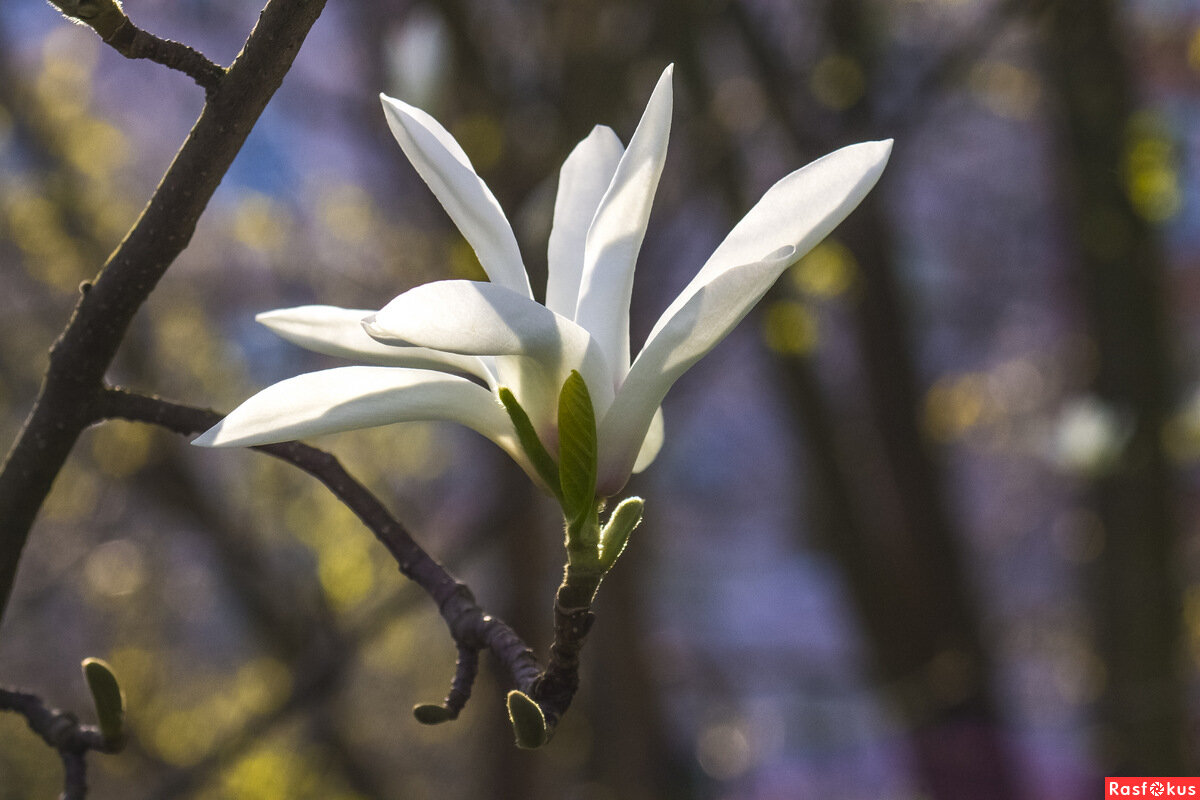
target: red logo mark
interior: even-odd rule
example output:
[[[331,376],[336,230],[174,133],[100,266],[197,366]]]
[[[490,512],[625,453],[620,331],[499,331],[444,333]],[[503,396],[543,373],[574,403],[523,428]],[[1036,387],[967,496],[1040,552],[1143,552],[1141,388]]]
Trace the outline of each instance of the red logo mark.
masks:
[[[1200,777],[1105,777],[1105,800],[1130,797],[1151,798],[1192,797],[1200,799]]]

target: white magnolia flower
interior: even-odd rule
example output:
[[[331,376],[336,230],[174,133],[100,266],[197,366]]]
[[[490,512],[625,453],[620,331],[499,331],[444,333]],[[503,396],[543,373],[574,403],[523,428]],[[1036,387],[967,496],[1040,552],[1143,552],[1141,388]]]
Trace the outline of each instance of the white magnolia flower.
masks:
[[[512,392],[550,453],[556,453],[558,393],[572,370],[582,375],[594,406],[598,444],[597,497],[611,496],[654,458],[663,440],[660,405],[673,382],[728,334],[789,266],[824,238],[863,198],[879,178],[891,151],[891,140],[847,146],[778,181],[734,228],[659,319],[638,356],[630,362],[629,311],[635,265],[666,153],[672,110],[671,67],[666,68],[626,149],[611,129],[599,125],[572,152],[562,167],[549,242],[549,275],[544,306],[535,300],[513,231],[497,201],[451,135],[427,113],[382,95],[387,121],[400,146],[475,251],[491,282],[448,280],[422,285],[398,296],[378,312],[311,305],[263,313],[257,319],[281,336],[305,348],[369,363],[301,375],[263,389],[194,442],[206,446],[249,446],[403,421],[453,420],[480,432],[504,449],[539,483],[544,485],[499,397],[503,387]]]

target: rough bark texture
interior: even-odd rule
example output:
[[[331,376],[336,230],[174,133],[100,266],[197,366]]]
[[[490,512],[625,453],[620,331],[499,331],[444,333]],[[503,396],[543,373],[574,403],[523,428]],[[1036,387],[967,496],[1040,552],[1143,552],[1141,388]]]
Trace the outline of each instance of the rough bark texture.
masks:
[[[218,89],[211,92],[200,117],[134,227],[109,258],[95,282],[84,291],[70,321],[51,351],[49,368],[32,411],[0,470],[0,619],[10,595],[20,557],[36,515],[81,431],[95,419],[95,404],[101,393],[103,378],[135,314],[165,272],[189,242],[198,219],[262,111],[287,72],[305,37],[324,7],[324,0],[272,0]]]

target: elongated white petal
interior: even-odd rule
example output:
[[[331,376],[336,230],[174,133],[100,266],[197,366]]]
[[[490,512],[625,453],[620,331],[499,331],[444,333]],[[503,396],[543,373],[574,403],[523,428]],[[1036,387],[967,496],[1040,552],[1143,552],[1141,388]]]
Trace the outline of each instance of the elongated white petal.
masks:
[[[499,383],[510,388],[543,433],[554,425],[558,392],[572,369],[578,369],[586,381],[598,414],[607,408],[613,394],[613,380],[602,354],[586,331],[571,321],[528,298],[495,284],[458,280],[427,283],[401,294],[363,324],[368,334],[381,342],[422,346],[453,353],[494,356]]]
[[[381,94],[386,118],[390,129],[406,155],[475,251],[483,268],[493,282],[530,297],[532,293],[516,240],[506,216],[488,187],[478,176],[465,153],[453,137],[430,114],[398,100]]]
[[[645,438],[640,448],[632,472],[637,473],[642,472],[657,458],[665,439],[664,415],[661,407],[655,412]]]
[[[636,260],[645,234],[652,203],[665,160],[672,113],[672,67],[668,67],[659,79],[637,128],[592,221],[587,237],[583,272],[574,319],[594,336],[617,375],[623,374],[630,361],[629,332],[629,311]]]
[[[689,284],[661,317],[651,336],[694,294],[725,270],[756,262],[782,247],[794,247],[797,260],[820,242],[858,205],[879,179],[891,153],[892,140],[850,145],[827,155],[784,177],[769,189],[754,207],[739,221]]]
[[[566,317],[574,319],[583,269],[586,239],[591,222],[620,162],[624,147],[611,128],[596,126],[589,135],[575,147],[561,168],[548,249],[548,277],[546,297],[546,307]]]
[[[686,370],[718,344],[749,311],[796,257],[794,248],[786,246],[762,261],[725,270],[696,292],[664,322],[662,321],[637,358],[599,426],[600,457],[600,485],[607,494],[618,491],[633,470],[656,413],[670,387]]]
[[[406,421],[445,420],[457,422],[472,428],[500,445],[525,467],[528,461],[520,450],[508,417],[492,393],[464,378],[423,370],[384,367],[350,366],[299,375],[267,387],[241,404],[223,420],[192,442],[197,445],[215,447],[253,446]]]
[[[310,305],[264,312],[256,315],[256,320],[287,341],[310,350],[328,355],[353,359],[375,365],[444,370],[474,375],[494,385],[495,377],[480,358],[415,347],[401,347],[383,344],[367,335],[362,325],[363,319],[374,314],[374,310],[352,309],[321,305]]]

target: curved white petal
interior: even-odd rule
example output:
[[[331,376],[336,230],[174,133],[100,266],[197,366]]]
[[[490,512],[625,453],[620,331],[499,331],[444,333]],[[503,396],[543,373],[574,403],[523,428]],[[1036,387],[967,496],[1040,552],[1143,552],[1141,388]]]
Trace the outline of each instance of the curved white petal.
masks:
[[[662,74],[636,130],[599,205],[587,235],[583,272],[574,319],[594,336],[617,375],[623,374],[630,361],[629,332],[629,311],[636,260],[645,234],[652,203],[665,160],[671,122],[672,100],[671,79],[673,68],[669,66]]]
[[[493,194],[476,173],[466,154],[450,134],[432,116],[417,108],[385,95],[381,95],[387,123],[404,152],[476,253],[491,281],[532,298],[528,277],[511,226]]]
[[[384,343],[409,344],[460,354],[494,356],[499,382],[511,389],[542,432],[554,427],[559,390],[572,369],[579,370],[589,388],[597,415],[607,408],[613,396],[613,379],[602,354],[585,330],[535,301],[492,283],[457,280],[424,284],[400,295],[363,323],[368,335]]]
[[[423,370],[384,367],[352,366],[304,374],[271,385],[245,401],[222,421],[193,441],[195,445],[215,447],[253,446],[406,421],[447,420],[467,425],[497,443],[524,466],[527,460],[517,444],[509,418],[492,393],[464,378]]]
[[[452,371],[474,375],[486,381],[494,387],[495,377],[481,358],[416,347],[402,347],[384,344],[370,337],[363,328],[362,320],[374,314],[374,310],[352,309],[321,305],[310,305],[262,312],[256,316],[256,320],[287,341],[318,353],[353,359],[375,365]]]
[[[795,259],[801,257],[828,235],[861,201],[879,179],[891,153],[892,140],[884,140],[850,145],[827,155],[784,177],[769,189],[759,201],[737,224],[713,253],[695,277],[661,317],[650,335],[651,339],[672,315],[700,289],[726,270],[755,262],[783,247],[795,247]]]
[[[625,381],[598,427],[600,484],[606,493],[613,493],[621,488],[634,468],[657,411],[670,387],[686,370],[718,344],[752,308],[786,268],[796,260],[795,249],[787,245],[763,261],[727,269],[701,288],[659,325],[631,367]]]
[[[625,149],[611,128],[597,125],[572,151],[561,168],[548,249],[548,276],[546,302],[548,308],[568,318],[574,318],[577,305],[587,234],[598,206],[610,184]]]
[[[665,440],[665,434],[664,415],[660,406],[653,416],[650,426],[640,448],[634,465],[632,469],[633,473],[639,473],[646,469],[657,457]]]

